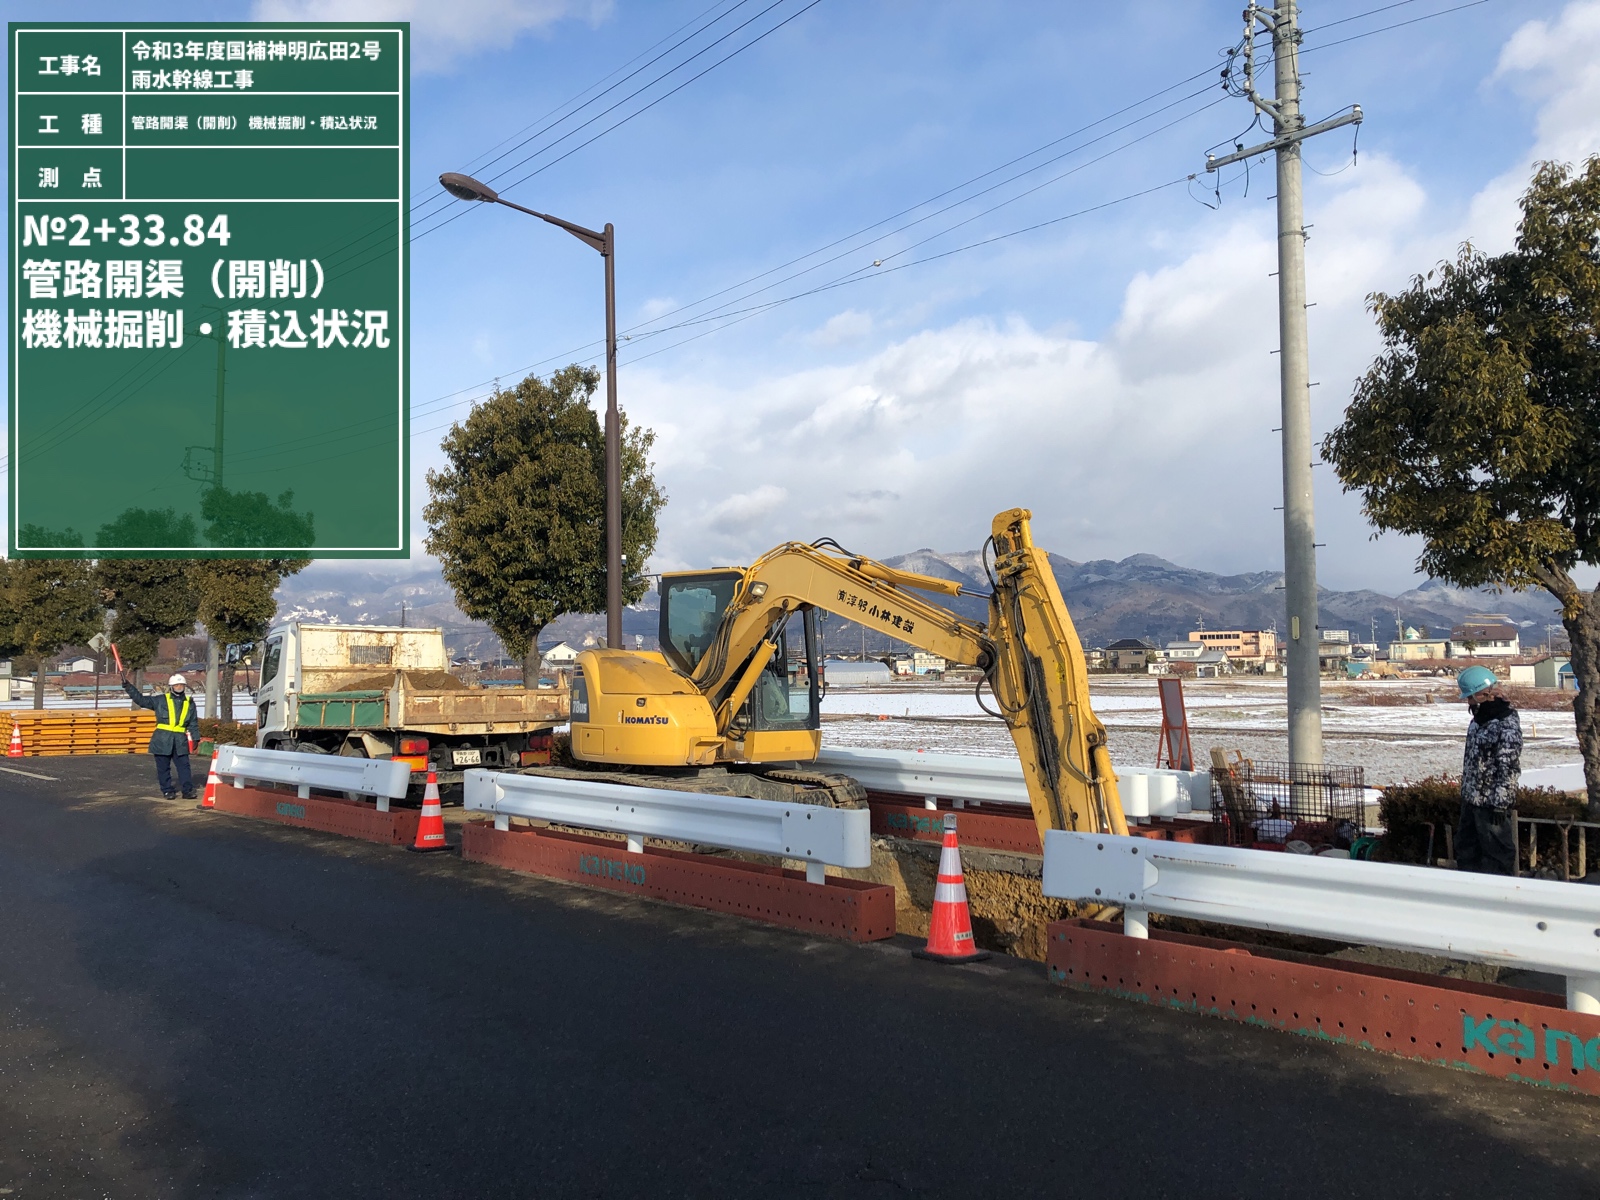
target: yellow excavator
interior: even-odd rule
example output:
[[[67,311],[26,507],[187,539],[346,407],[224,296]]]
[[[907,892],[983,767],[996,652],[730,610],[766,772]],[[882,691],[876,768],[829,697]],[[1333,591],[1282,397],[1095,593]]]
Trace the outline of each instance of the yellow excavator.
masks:
[[[963,595],[961,584],[897,570],[824,541],[779,545],[749,567],[670,573],[660,580],[660,652],[590,649],[578,656],[571,695],[571,751],[577,773],[626,773],[631,781],[655,786],[843,806],[864,804],[865,794],[855,780],[807,769],[819,753],[822,683],[816,616],[822,610],[877,629],[888,636],[981,670],[986,684],[1016,744],[1038,828],[1127,833],[1103,726],[1091,710],[1083,651],[1045,554],[1032,544],[1029,510],[1011,509],[996,516],[984,553],[991,587],[987,625],[966,620],[920,594]],[[790,674],[790,635],[797,635],[803,668]]]

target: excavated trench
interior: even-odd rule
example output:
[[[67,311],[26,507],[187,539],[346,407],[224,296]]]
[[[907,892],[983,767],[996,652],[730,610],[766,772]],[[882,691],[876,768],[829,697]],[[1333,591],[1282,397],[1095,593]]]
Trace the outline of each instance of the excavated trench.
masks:
[[[1043,897],[1040,876],[1041,860],[1036,856],[963,848],[963,871],[975,941],[980,948],[1038,961],[1046,958],[1046,925],[1077,913],[1072,902]],[[842,875],[892,886],[896,893],[896,926],[899,933],[923,938],[927,937],[940,850],[939,844],[874,836],[871,867],[837,872]]]

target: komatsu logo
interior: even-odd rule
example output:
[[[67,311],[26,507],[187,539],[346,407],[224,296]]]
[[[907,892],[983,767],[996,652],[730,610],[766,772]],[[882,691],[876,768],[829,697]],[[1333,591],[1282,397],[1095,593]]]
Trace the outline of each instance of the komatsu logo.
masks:
[[[647,715],[639,716],[625,715],[622,722],[627,725],[669,725],[669,719],[662,715]]]

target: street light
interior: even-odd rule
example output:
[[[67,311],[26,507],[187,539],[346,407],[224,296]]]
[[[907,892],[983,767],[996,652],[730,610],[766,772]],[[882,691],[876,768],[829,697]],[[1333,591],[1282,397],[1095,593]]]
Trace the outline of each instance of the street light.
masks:
[[[621,476],[620,459],[620,422],[617,405],[616,372],[616,333],[614,280],[614,227],[609,222],[600,233],[506,200],[487,185],[464,174],[448,172],[438,177],[443,188],[458,199],[502,204],[562,228],[600,253],[604,259],[606,338],[605,484],[607,600],[607,647],[622,648]]]

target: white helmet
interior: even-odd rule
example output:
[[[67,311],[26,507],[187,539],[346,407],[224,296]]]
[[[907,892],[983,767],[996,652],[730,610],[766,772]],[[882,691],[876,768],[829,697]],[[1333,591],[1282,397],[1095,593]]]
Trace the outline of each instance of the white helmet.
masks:
[[[186,686],[187,682],[186,677],[180,673],[175,673],[168,679],[169,686]]]

